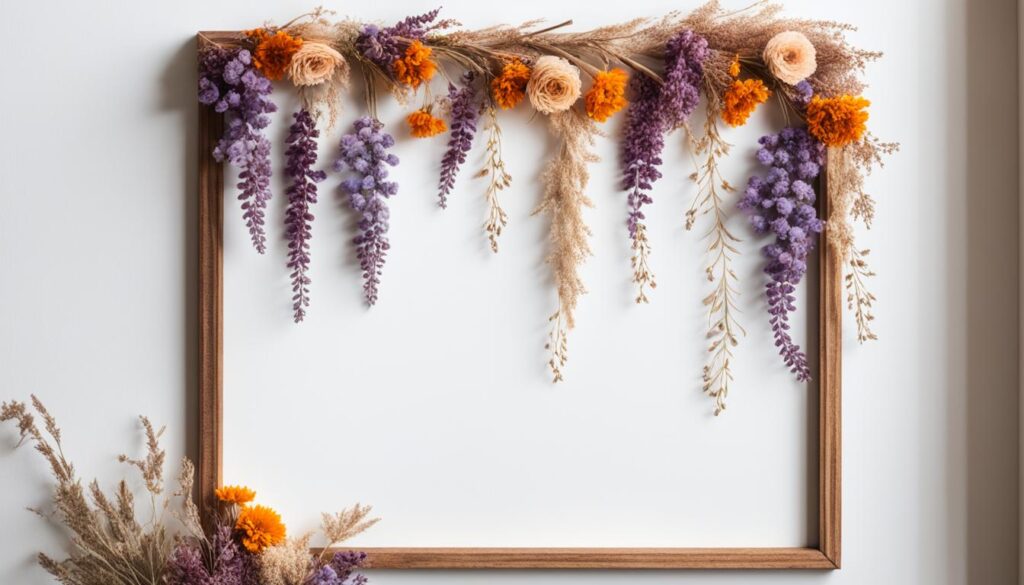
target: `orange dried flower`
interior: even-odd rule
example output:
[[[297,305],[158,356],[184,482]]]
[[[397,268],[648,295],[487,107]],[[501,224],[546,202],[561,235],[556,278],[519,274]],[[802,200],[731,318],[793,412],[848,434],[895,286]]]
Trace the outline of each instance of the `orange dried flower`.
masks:
[[[406,120],[410,128],[412,136],[419,138],[431,137],[444,132],[447,128],[444,120],[434,117],[428,109],[424,108],[411,113],[407,116]]]
[[[272,35],[263,29],[247,31],[247,35],[256,45],[252,57],[254,67],[270,80],[279,80],[283,78],[291,62],[292,57],[302,46],[302,38],[293,37],[284,31],[278,31]]]
[[[530,68],[517,58],[505,63],[499,76],[492,80],[491,87],[493,96],[497,104],[503,109],[512,109],[521,102],[525,96],[526,87],[531,75]]]
[[[215,489],[215,495],[219,501],[231,504],[242,505],[246,504],[254,500],[256,494],[252,489],[242,486],[226,486]]]
[[[628,80],[628,75],[624,70],[615,68],[609,71],[601,71],[595,75],[593,84],[585,97],[586,111],[589,117],[599,122],[604,122],[613,115],[625,107],[628,103],[625,97],[626,87]]]
[[[436,71],[436,65],[430,58],[432,51],[430,47],[424,45],[419,41],[414,41],[407,48],[403,57],[394,62],[394,71],[396,78],[399,82],[410,86],[417,89],[420,84],[431,79]]]
[[[860,96],[853,96],[845,95],[840,97],[826,98],[814,97],[808,105],[806,115],[808,130],[813,136],[828,146],[843,146],[850,143],[859,141],[866,131],[866,125],[869,115],[865,109],[870,105],[870,101]]]
[[[739,54],[736,54],[730,64],[728,71],[729,75],[734,78],[738,78],[741,72],[741,68]]]
[[[740,126],[745,124],[752,112],[756,109],[758,105],[765,102],[771,94],[761,79],[751,79],[734,81],[724,95],[724,107],[722,113],[723,120],[731,126]]]
[[[252,553],[258,553],[266,548],[284,542],[286,535],[286,529],[279,514],[271,508],[259,505],[242,507],[236,523],[236,528],[241,534],[241,540],[244,547]]]

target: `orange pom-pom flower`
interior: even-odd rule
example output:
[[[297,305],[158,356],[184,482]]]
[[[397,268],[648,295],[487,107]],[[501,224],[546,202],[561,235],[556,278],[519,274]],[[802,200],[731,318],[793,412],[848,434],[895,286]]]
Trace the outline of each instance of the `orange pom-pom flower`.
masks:
[[[492,94],[497,104],[503,109],[512,109],[524,99],[526,89],[531,73],[529,67],[516,58],[504,64],[501,74],[493,79],[491,84]]]
[[[447,128],[444,120],[434,117],[428,109],[424,108],[413,112],[407,116],[406,120],[410,128],[412,136],[419,138],[431,137],[444,132]]]
[[[417,89],[420,84],[431,79],[436,71],[436,65],[430,58],[432,51],[430,47],[424,45],[419,41],[414,41],[407,48],[403,57],[395,61],[394,66],[395,77],[399,82]]]
[[[723,120],[731,126],[741,126],[745,124],[752,112],[756,109],[758,105],[765,102],[772,93],[760,79],[735,80],[724,95],[724,105],[722,113]]]
[[[246,32],[247,36],[257,45],[252,53],[253,66],[270,80],[280,80],[285,76],[293,56],[302,47],[303,39],[294,37],[283,31],[278,31],[272,35],[262,28]]]
[[[286,529],[279,514],[271,508],[259,505],[242,507],[236,523],[236,528],[239,532],[243,546],[252,553],[258,553],[269,547],[284,542],[286,535]]]
[[[625,97],[626,87],[628,80],[628,75],[623,69],[614,69],[599,72],[595,75],[593,84],[585,97],[586,111],[589,117],[599,122],[604,122],[613,115],[625,107],[628,103]]]
[[[740,58],[739,54],[736,54],[730,64],[728,71],[729,75],[734,78],[738,78],[740,76],[741,70]]]
[[[243,505],[253,501],[255,497],[255,491],[247,487],[241,486],[223,486],[215,490],[215,495],[219,501],[230,504]]]
[[[808,105],[806,115],[808,130],[813,136],[828,146],[843,146],[860,140],[866,131],[866,125],[869,115],[865,109],[870,105],[870,101],[860,96],[854,96],[845,95],[840,97],[826,98],[814,97]]]

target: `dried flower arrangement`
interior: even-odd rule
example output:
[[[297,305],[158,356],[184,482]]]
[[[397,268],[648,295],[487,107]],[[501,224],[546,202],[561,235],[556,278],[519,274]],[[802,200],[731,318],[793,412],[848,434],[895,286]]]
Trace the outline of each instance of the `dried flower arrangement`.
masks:
[[[0,408],[0,422],[12,421],[18,426],[21,442],[29,440],[48,463],[55,482],[52,514],[36,509],[35,513],[54,520],[70,532],[71,556],[61,561],[39,553],[38,563],[61,584],[76,585],[364,585],[368,579],[357,571],[365,564],[365,553],[333,550],[335,546],[372,527],[379,519],[368,517],[372,508],[358,505],[336,514],[323,514],[322,528],[329,545],[314,555],[309,548],[310,535],[288,539],[280,515],[271,508],[253,504],[255,491],[242,486],[225,486],[216,490],[217,501],[211,503],[215,523],[208,531],[203,528],[199,509],[192,499],[194,466],[187,458],[182,461],[177,488],[169,494],[165,491],[163,470],[166,456],[159,442],[163,429],[156,430],[147,418],[140,417],[146,436],[146,456],[141,460],[122,455],[118,459],[139,470],[149,501],[149,518],[138,517],[136,501],[127,480],[121,480],[112,496],[104,492],[95,479],[85,488],[71,463],[66,459],[57,422],[36,397],[31,396],[35,414],[23,402],[4,402]],[[36,423],[36,414],[43,420],[43,431]],[[181,534],[173,534],[175,525],[181,528]]]
[[[456,21],[439,19],[439,9],[386,26],[332,19],[321,8],[281,26],[268,25],[246,33],[240,46],[229,48],[211,43],[200,55],[199,100],[227,116],[226,132],[212,155],[238,168],[243,215],[257,251],[265,251],[265,208],[270,195],[269,142],[265,136],[272,80],[288,78],[299,88],[303,103],[288,141],[289,212],[286,219],[296,321],[302,321],[309,302],[308,247],[319,173],[313,170],[317,119],[330,128],[336,119],[341,93],[354,69],[364,76],[367,113],[341,141],[337,169],[350,172],[341,185],[360,220],[354,242],[363,272],[365,299],[376,303],[388,243],[388,199],[397,194],[398,184],[386,178],[399,159],[387,151],[395,142],[377,116],[378,87],[383,86],[402,104],[423,97],[406,119],[412,137],[449,136],[440,165],[438,203],[444,208],[484,118],[486,135],[485,165],[476,176],[490,178],[484,193],[489,212],[483,226],[493,252],[509,219],[497,197],[512,182],[503,160],[498,112],[526,103],[545,118],[560,147],[542,177],[542,201],[536,210],[551,218],[549,262],[554,273],[558,304],[551,321],[549,366],[555,381],[562,380],[576,305],[586,289],[577,271],[590,252],[582,208],[594,205],[586,193],[592,141],[603,134],[597,125],[625,111],[620,164],[637,303],[647,303],[656,284],[645,216],[652,203],[667,134],[682,129],[695,158],[696,195],[684,221],[687,230],[707,217],[708,357],[703,370],[703,390],[714,399],[716,415],[723,410],[733,374],[734,349],[745,332],[737,317],[738,276],[733,268],[741,239],[725,226],[734,208],[747,210],[754,232],[774,235],[774,242],[764,245],[767,311],[783,363],[802,381],[811,376],[806,357],[789,335],[789,316],[795,309],[794,290],[806,270],[807,256],[821,232],[837,247],[848,266],[847,287],[860,341],[876,338],[870,327],[875,297],[866,289],[868,251],[855,247],[851,220],[860,219],[870,228],[875,202],[864,190],[864,177],[899,147],[869,135],[861,72],[882,54],[858,49],[845,40],[850,24],[783,17],[779,6],[764,1],[730,13],[713,0],[688,15],[673,13],[657,19],[639,19],[582,32],[562,32],[572,21],[541,28],[537,21],[465,31]],[[787,129],[762,138],[758,158],[770,171],[750,179],[741,197],[718,168],[730,149],[718,125],[742,126],[760,105],[775,97],[787,119]],[[827,176],[831,217],[818,217],[812,181],[821,174]],[[689,127],[689,117],[702,100],[708,114],[700,132]],[[447,80],[448,92],[435,97],[430,88],[435,76]]]

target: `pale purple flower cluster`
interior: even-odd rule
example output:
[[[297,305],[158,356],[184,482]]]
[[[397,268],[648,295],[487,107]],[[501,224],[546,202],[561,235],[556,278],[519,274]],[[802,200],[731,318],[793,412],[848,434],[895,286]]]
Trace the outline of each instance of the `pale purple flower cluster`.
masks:
[[[664,146],[664,134],[660,114],[661,104],[659,87],[656,81],[645,75],[634,75],[630,81],[633,98],[627,111],[627,117],[623,139],[623,188],[629,191],[628,201],[629,213],[627,224],[630,237],[635,237],[638,223],[645,219],[641,206],[654,202],[649,194],[654,182],[662,176],[657,167],[662,164],[661,153]]]
[[[387,234],[389,222],[388,198],[398,193],[398,183],[386,180],[389,166],[395,166],[400,162],[396,155],[386,152],[394,143],[393,137],[382,130],[383,124],[378,120],[368,117],[361,117],[354,124],[354,132],[343,136],[340,143],[340,156],[335,165],[336,171],[347,169],[352,175],[341,183],[342,191],[347,195],[351,208],[360,216],[358,226],[360,234],[353,239],[364,278],[364,295],[369,305],[374,305],[377,299],[381,273],[389,245]]]
[[[664,84],[661,90],[666,130],[675,129],[685,123],[699,103],[701,85],[703,78],[703,64],[709,53],[707,40],[689,30],[682,30],[671,37],[666,45]]]
[[[750,222],[756,233],[772,233],[776,240],[762,248],[768,262],[764,270],[770,279],[766,287],[769,314],[776,345],[786,364],[800,381],[809,380],[810,374],[806,354],[795,344],[790,335],[789,314],[796,310],[794,291],[807,270],[807,258],[823,228],[814,205],[816,197],[812,182],[819,175],[824,158],[824,146],[802,128],[785,128],[780,133],[761,137],[757,160],[770,169],[766,177],[752,176],[738,207],[751,213]]]
[[[804,80],[792,87],[795,91],[794,99],[797,104],[805,108],[810,102],[814,94],[813,88],[809,82]]]
[[[623,189],[629,191],[628,203],[629,211],[627,226],[631,238],[636,237],[637,226],[644,218],[642,206],[653,202],[650,192],[654,182],[662,176],[657,167],[662,164],[661,154],[664,147],[664,134],[684,124],[698,104],[703,76],[703,63],[708,55],[708,45],[704,38],[689,30],[683,30],[672,36],[666,44],[664,85],[660,85],[648,76],[640,74],[634,75],[630,81],[630,88],[633,95],[627,114],[623,140],[622,166],[623,170]]]
[[[271,166],[270,155],[271,144],[262,131],[271,123],[268,114],[277,110],[270,98],[272,83],[253,67],[250,51],[243,49],[226,50],[218,46],[202,51],[199,61],[199,101],[214,108],[216,112],[225,114],[226,128],[212,155],[220,162],[226,161],[239,170],[238,199],[242,201],[243,214],[254,246],[261,255],[266,248],[265,213],[267,203],[272,195],[270,189]]]
[[[312,577],[308,580],[308,585],[364,585],[369,581],[363,574],[355,572],[365,564],[366,554],[361,552],[348,551],[335,553],[330,562],[322,565],[314,570]]]
[[[466,161],[467,155],[471,148],[478,121],[478,109],[476,101],[476,91],[473,85],[474,77],[471,72],[467,72],[462,79],[464,86],[460,89],[449,83],[449,98],[451,105],[450,137],[446,151],[442,158],[439,186],[439,205],[445,209],[447,205],[447,198],[454,186],[457,174],[462,164]]]
[[[386,73],[391,74],[394,62],[401,57],[405,46],[414,41],[418,40],[422,41],[426,34],[437,25],[432,25],[440,12],[440,7],[422,15],[408,17],[390,27],[380,27],[369,23],[363,27],[355,42],[356,49],[366,58],[381,67]]]
[[[257,579],[255,565],[250,554],[241,547],[232,537],[231,528],[227,526],[220,526],[214,534],[209,544],[209,558],[204,554],[203,545],[196,542],[183,542],[175,547],[167,561],[165,578],[167,585],[256,585]]]
[[[323,170],[312,170],[317,160],[317,139],[319,135],[315,121],[309,111],[304,108],[293,115],[295,120],[287,137],[286,164],[285,172],[291,182],[286,191],[288,203],[285,219],[285,236],[288,242],[288,267],[291,271],[293,311],[295,323],[303,321],[309,302],[309,287],[311,280],[307,274],[310,262],[310,247],[311,229],[314,218],[309,207],[317,202],[317,184],[327,178]]]

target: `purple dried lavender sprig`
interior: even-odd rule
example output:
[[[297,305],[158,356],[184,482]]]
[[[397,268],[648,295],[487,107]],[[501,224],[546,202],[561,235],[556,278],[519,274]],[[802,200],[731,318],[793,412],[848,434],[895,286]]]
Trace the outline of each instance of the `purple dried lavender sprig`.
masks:
[[[369,581],[363,574],[355,572],[365,564],[366,554],[361,552],[348,551],[335,553],[329,563],[317,565],[314,569],[313,574],[307,585],[363,585]]]
[[[645,218],[641,207],[654,202],[650,192],[655,181],[662,176],[657,167],[662,163],[661,154],[664,147],[664,134],[685,123],[699,102],[700,88],[703,78],[703,63],[709,53],[706,39],[689,30],[683,30],[672,36],[666,44],[665,83],[661,85],[645,75],[634,75],[629,83],[634,97],[629,106],[623,143],[623,188],[629,192],[628,202],[629,212],[627,223],[630,238],[636,238],[638,224]]]
[[[165,577],[167,585],[249,585],[255,582],[255,567],[250,554],[241,547],[233,537],[231,526],[219,526],[209,542],[209,559],[204,554],[201,542],[185,541],[175,547],[167,561]]]
[[[825,147],[802,128],[785,128],[778,134],[761,137],[757,160],[771,169],[765,177],[752,176],[738,206],[751,213],[751,225],[757,233],[773,233],[775,241],[764,246],[762,250],[768,261],[764,270],[770,279],[766,285],[769,319],[777,347],[785,363],[801,382],[809,380],[810,373],[806,355],[793,341],[790,335],[789,315],[796,310],[794,292],[807,270],[807,256],[814,247],[816,235],[821,233],[823,225],[814,206],[816,195],[811,184],[821,171]]]
[[[367,557],[365,552],[352,551],[336,552],[330,561],[330,565],[334,570],[342,582],[346,582],[350,585],[363,585],[369,581],[362,573],[356,572],[365,566]]]
[[[227,49],[213,47],[205,49],[199,56],[199,102],[213,107],[216,112],[225,114],[226,127],[213,152],[214,158],[220,162],[227,162],[239,170],[238,199],[242,201],[243,215],[254,246],[260,254],[265,253],[265,209],[272,196],[270,189],[271,165],[270,158],[271,144],[262,131],[271,123],[268,114],[277,110],[271,99],[272,83],[252,66],[251,54],[245,49]]]
[[[317,140],[319,136],[314,117],[304,108],[294,114],[295,121],[285,142],[289,145],[286,151],[286,174],[291,181],[287,189],[288,205],[285,218],[286,237],[289,249],[287,266],[291,270],[293,311],[295,323],[299,323],[304,319],[309,302],[309,287],[311,280],[307,274],[310,262],[310,249],[311,229],[314,218],[309,207],[317,202],[317,185],[327,177],[323,170],[312,170],[317,160]]]
[[[701,86],[703,79],[703,64],[709,53],[707,40],[690,30],[682,30],[672,36],[666,44],[664,84],[661,89],[665,132],[677,128],[686,122],[699,103]]]
[[[628,108],[623,139],[622,161],[623,169],[623,188],[630,192],[628,198],[629,214],[627,224],[630,237],[636,237],[637,226],[645,217],[642,211],[642,206],[654,202],[649,194],[654,182],[663,176],[657,167],[662,164],[661,154],[664,147],[664,126],[661,111],[661,94],[657,82],[645,75],[634,75],[630,81],[631,90],[634,97]]]
[[[375,304],[386,254],[390,246],[387,235],[389,220],[388,198],[398,193],[398,183],[386,180],[389,166],[396,166],[399,162],[398,157],[386,151],[395,144],[391,134],[382,131],[383,123],[370,117],[361,117],[354,124],[354,132],[343,136],[340,143],[340,155],[334,166],[338,170],[347,169],[352,175],[341,183],[341,189],[347,195],[350,206],[360,217],[358,224],[359,234],[353,240],[364,278],[364,296],[370,305]]]
[[[472,72],[467,72],[462,79],[464,86],[460,89],[449,83],[449,98],[451,105],[450,137],[446,151],[442,158],[439,186],[439,205],[443,208],[447,208],[447,198],[454,186],[460,166],[465,163],[467,155],[471,148],[478,121],[478,108],[476,102],[476,91],[473,85],[474,77]]]
[[[363,27],[355,42],[356,49],[366,58],[380,67],[390,76],[395,61],[401,57],[405,46],[414,41],[423,39],[440,12],[439,7],[422,15],[407,17],[390,27],[380,27],[369,23]]]

